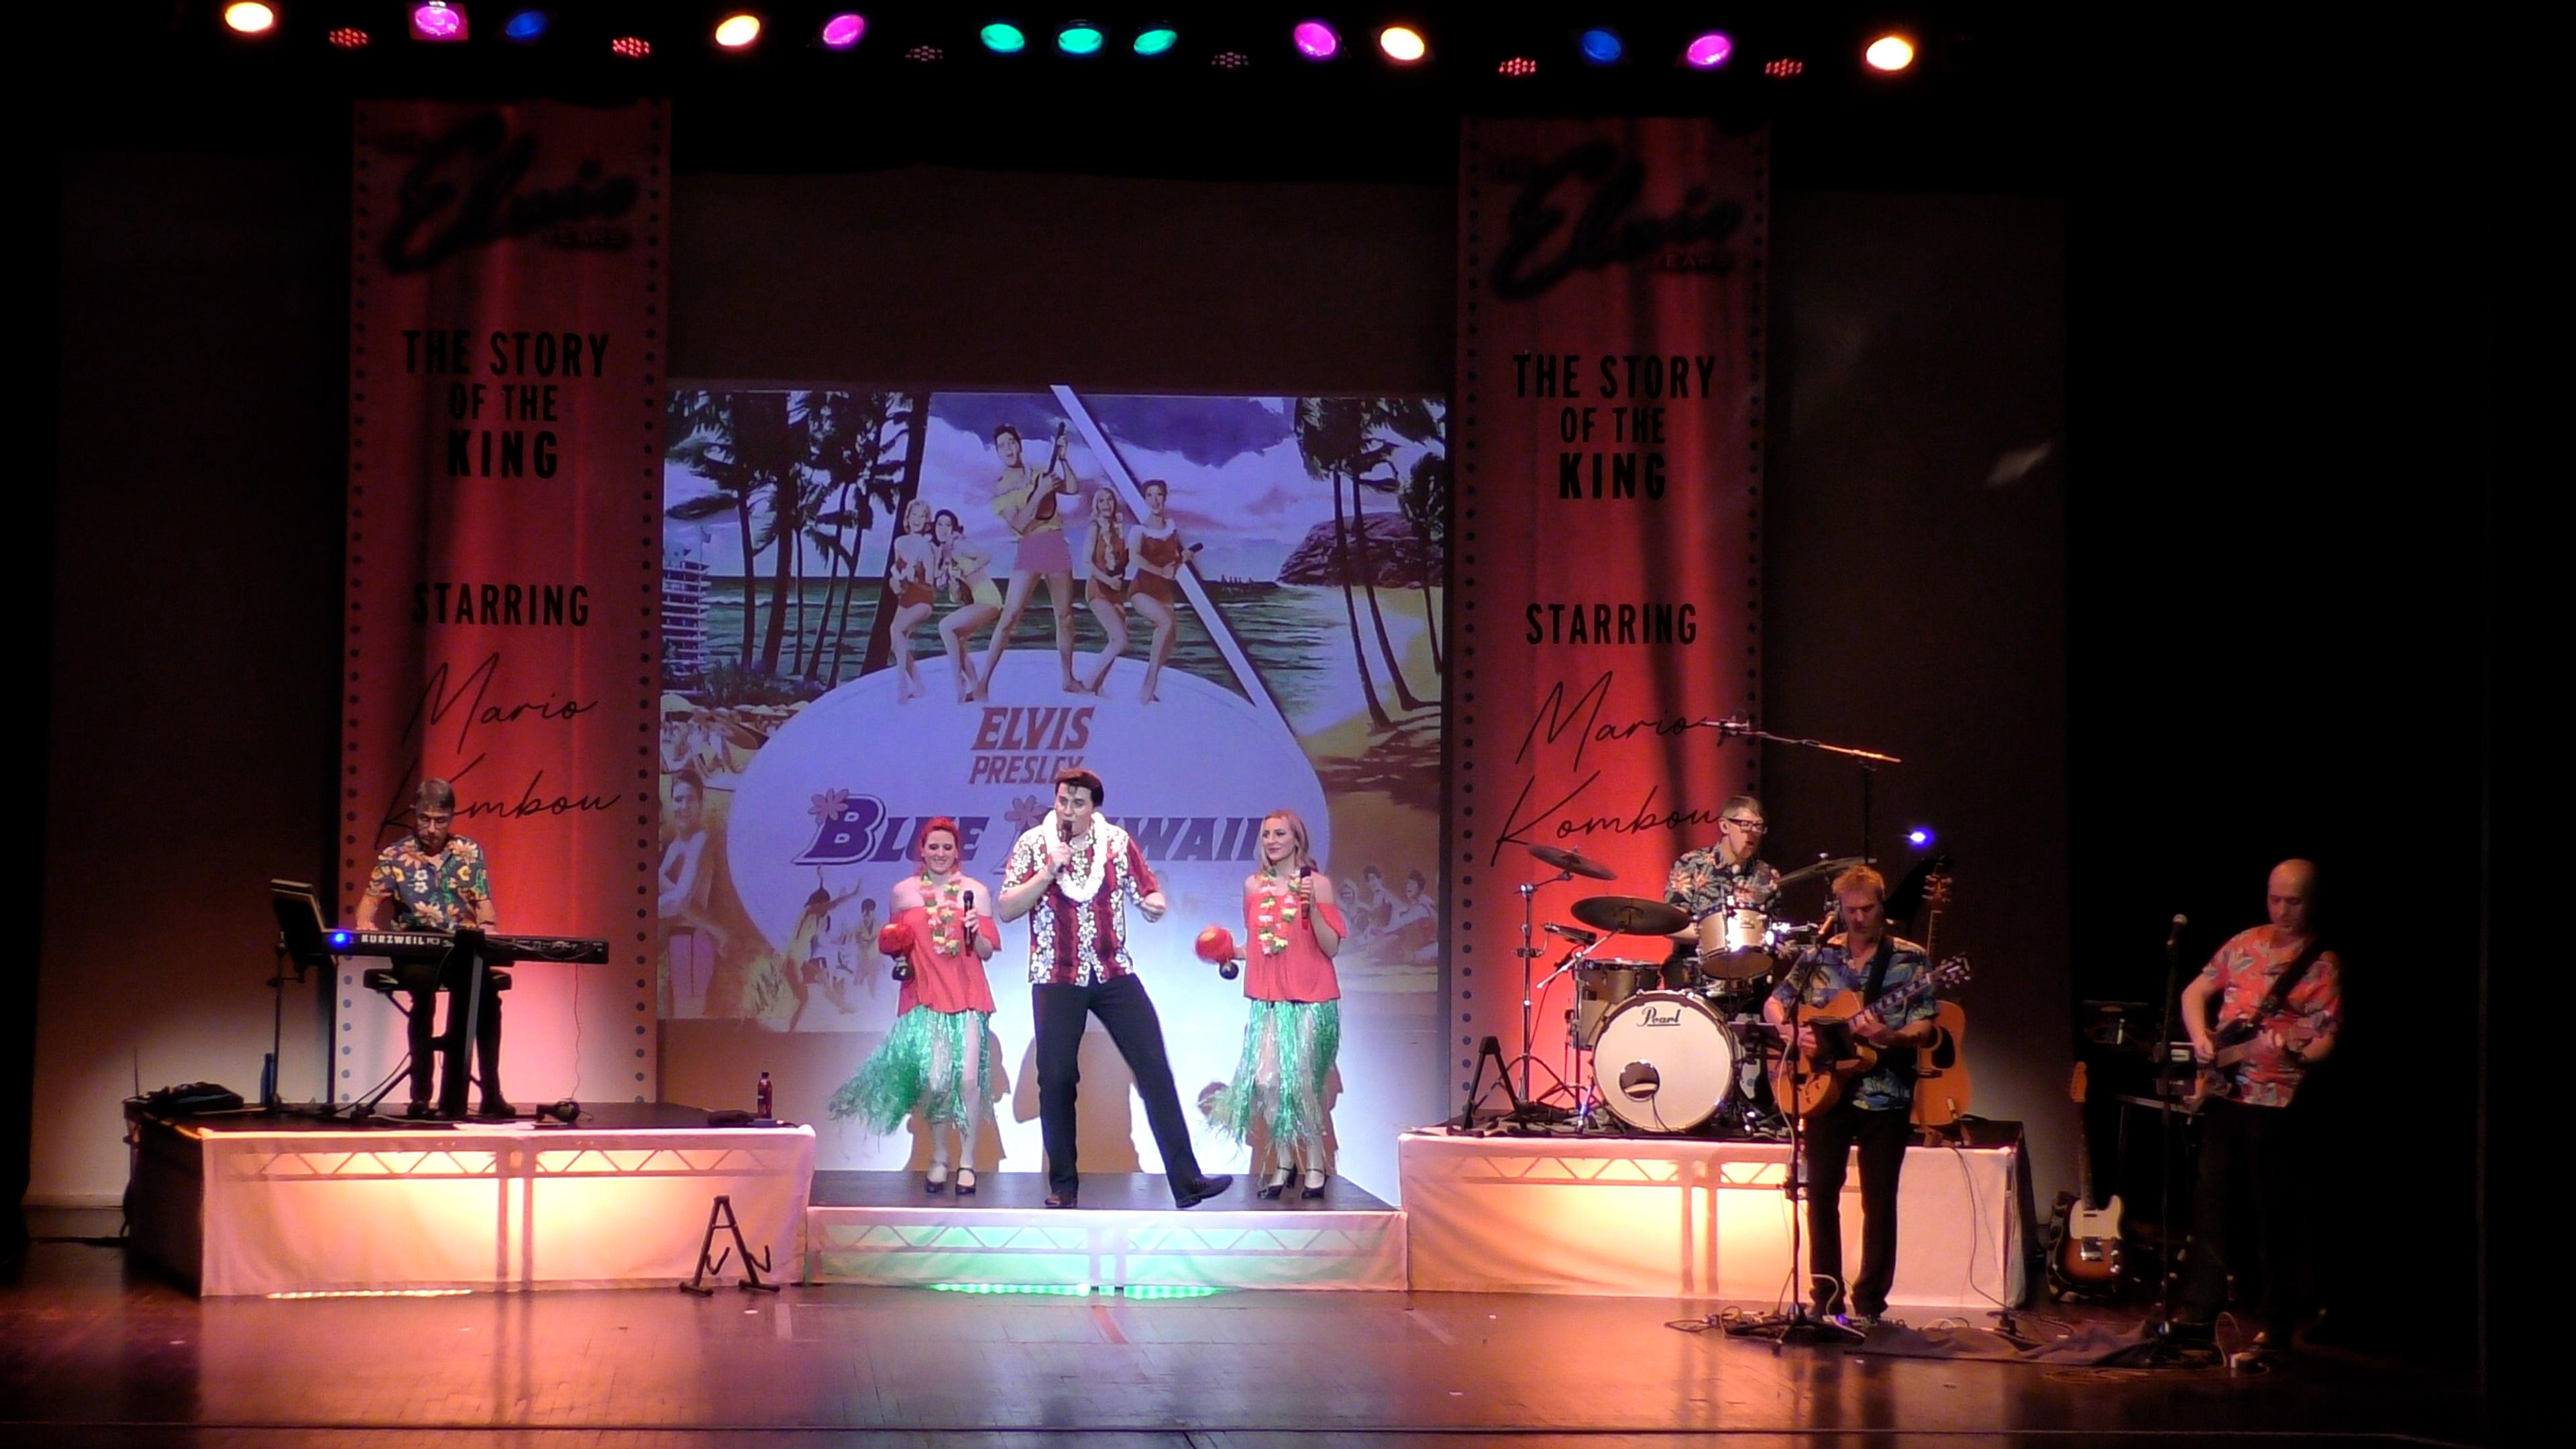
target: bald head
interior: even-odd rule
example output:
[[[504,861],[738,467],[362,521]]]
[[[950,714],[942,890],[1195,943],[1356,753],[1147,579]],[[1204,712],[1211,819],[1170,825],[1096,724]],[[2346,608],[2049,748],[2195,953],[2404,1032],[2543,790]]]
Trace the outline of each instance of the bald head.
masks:
[[[2312,929],[2314,895],[2317,872],[2315,865],[2306,859],[2290,859],[2273,867],[2267,882],[2267,910],[2272,926],[2286,934],[2304,936]]]

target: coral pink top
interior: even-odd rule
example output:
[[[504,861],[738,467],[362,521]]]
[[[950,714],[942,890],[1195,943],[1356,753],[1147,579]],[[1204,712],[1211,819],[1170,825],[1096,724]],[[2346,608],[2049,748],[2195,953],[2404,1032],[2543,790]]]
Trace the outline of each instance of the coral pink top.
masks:
[[[996,1007],[983,964],[970,950],[946,955],[932,949],[930,916],[926,907],[914,904],[894,913],[893,920],[909,926],[916,942],[910,954],[913,976],[900,984],[899,1013],[924,1005],[944,1014],[972,1010],[993,1013]],[[998,949],[999,941],[994,917],[978,911],[977,934],[988,944]]]
[[[1341,994],[1332,961],[1322,950],[1314,930],[1313,911],[1321,911],[1340,936],[1348,935],[1339,907],[1317,901],[1311,912],[1301,900],[1298,913],[1286,932],[1286,950],[1273,956],[1261,944],[1260,911],[1263,884],[1257,877],[1246,882],[1244,900],[1246,968],[1244,974],[1245,995],[1251,999],[1278,1002],[1319,1002],[1338,999]],[[1293,898],[1296,894],[1293,882],[1285,884],[1284,894]]]

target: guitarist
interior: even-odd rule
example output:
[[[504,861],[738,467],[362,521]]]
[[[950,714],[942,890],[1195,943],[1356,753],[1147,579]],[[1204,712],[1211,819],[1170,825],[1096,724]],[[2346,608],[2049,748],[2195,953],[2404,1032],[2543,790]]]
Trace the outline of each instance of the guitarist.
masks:
[[[2196,1060],[2219,1068],[2201,1123],[2192,1248],[2185,1266],[2177,1334],[2206,1339],[2226,1301],[2229,1275],[2260,1281],[2253,1351],[2260,1356],[2284,1348],[2304,1279],[2306,1222],[2299,1179],[2302,1119],[2292,1105],[2308,1069],[2332,1054],[2341,1025],[2340,960],[2318,944],[2313,922],[2316,869],[2308,860],[2289,860],[2273,868],[2266,887],[2268,923],[2227,940],[2180,996],[2181,1014]]]
[[[1931,1045],[1936,1037],[1937,999],[1927,991],[1889,1022],[1865,1011],[1850,1022],[1853,1037],[1882,1051],[1876,1066],[1856,1079],[1840,1101],[1805,1123],[1810,1292],[1818,1314],[1830,1316],[1846,1312],[1839,1208],[1851,1147],[1858,1145],[1864,1232],[1860,1273],[1849,1283],[1847,1327],[1873,1328],[1886,1309],[1896,1264],[1898,1186],[1908,1147],[1915,1137],[1910,1111],[1914,1077],[1914,1049]],[[1866,864],[1846,871],[1832,883],[1844,932],[1806,955],[1766,1001],[1763,1014],[1775,1026],[1785,1026],[1796,1004],[1823,1005],[1845,990],[1869,1003],[1931,968],[1921,946],[1886,934],[1884,911],[1886,881]],[[1818,1046],[1815,1027],[1800,1026],[1795,1039],[1798,1049],[1812,1053]]]

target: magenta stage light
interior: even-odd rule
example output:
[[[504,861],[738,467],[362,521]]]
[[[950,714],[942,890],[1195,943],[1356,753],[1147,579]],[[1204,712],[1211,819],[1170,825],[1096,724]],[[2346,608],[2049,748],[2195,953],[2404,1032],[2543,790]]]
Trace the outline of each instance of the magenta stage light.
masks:
[[[1733,42],[1726,33],[1713,31],[1698,35],[1689,42],[1684,53],[1684,60],[1692,68],[1707,70],[1723,67],[1732,55]]]
[[[844,50],[854,47],[864,36],[866,24],[864,16],[854,12],[836,14],[825,21],[820,32],[820,44],[829,49]]]
[[[650,42],[641,37],[629,35],[614,38],[608,43],[613,55],[626,59],[639,60],[649,57],[651,50]]]
[[[467,18],[462,7],[439,0],[412,6],[409,18],[411,35],[416,40],[431,42],[462,42],[469,38]]]
[[[1320,61],[1330,59],[1337,55],[1340,47],[1338,34],[1331,25],[1319,20],[1311,20],[1297,24],[1292,33],[1292,39],[1297,50],[1308,59]]]
[[[1514,56],[1501,61],[1497,68],[1497,74],[1509,78],[1523,78],[1536,74],[1539,65],[1534,58],[1523,56]]]

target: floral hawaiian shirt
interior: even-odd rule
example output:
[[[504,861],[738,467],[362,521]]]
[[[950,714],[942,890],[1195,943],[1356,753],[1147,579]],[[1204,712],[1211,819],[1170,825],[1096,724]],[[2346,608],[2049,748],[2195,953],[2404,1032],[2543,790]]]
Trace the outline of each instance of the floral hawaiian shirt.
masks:
[[[453,930],[469,911],[477,921],[489,928],[492,911],[485,855],[477,841],[452,835],[444,849],[435,856],[424,851],[414,836],[407,835],[379,853],[365,892],[368,898],[392,898],[397,904],[395,928],[406,930]]]
[[[1863,997],[1871,962],[1854,963],[1839,937],[1802,958],[1807,963],[1804,1002],[1811,1006],[1822,1006],[1843,990]],[[1865,1110],[1906,1109],[1913,1094],[1913,1053],[1881,1051],[1878,1065],[1858,1078],[1849,1097]],[[1881,997],[1931,968],[1921,945],[1891,936],[1882,940],[1892,954],[1878,989]],[[1892,1030],[1936,1017],[1938,1004],[1934,993],[1928,991],[1883,1018]],[[1793,1003],[1800,968],[1794,967],[1772,994],[1772,1000],[1785,1006]]]
[[[2253,1019],[2267,994],[2304,947],[2303,940],[2279,941],[2277,929],[2268,925],[2241,932],[2221,946],[2199,976],[2219,988],[2213,1032]],[[2262,1023],[2298,1049],[2337,1032],[2341,1017],[2339,960],[2332,951],[2325,951],[2310,965],[2277,1014]],[[2222,1075],[2219,1096],[2248,1105],[2282,1107],[2289,1105],[2307,1071],[2259,1036],[2250,1043],[2250,1053]]]
[[[1771,915],[1779,897],[1781,871],[1758,858],[1739,865],[1728,865],[1715,847],[1692,850],[1677,860],[1668,877],[1666,902],[1684,910],[1694,922],[1723,910],[1741,906]]]

